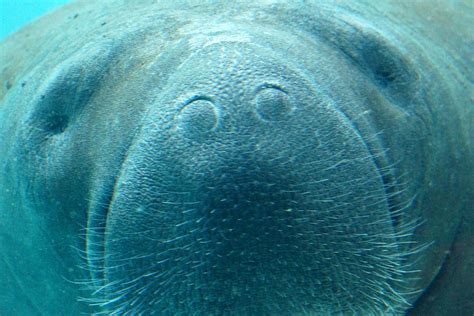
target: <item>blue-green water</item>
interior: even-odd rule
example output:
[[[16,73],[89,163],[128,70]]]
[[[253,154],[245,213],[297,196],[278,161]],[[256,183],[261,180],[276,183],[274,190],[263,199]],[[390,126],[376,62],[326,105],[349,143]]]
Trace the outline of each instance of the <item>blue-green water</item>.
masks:
[[[0,0],[0,40],[4,39],[7,36],[20,28],[29,22],[63,4],[69,2],[68,0]]]

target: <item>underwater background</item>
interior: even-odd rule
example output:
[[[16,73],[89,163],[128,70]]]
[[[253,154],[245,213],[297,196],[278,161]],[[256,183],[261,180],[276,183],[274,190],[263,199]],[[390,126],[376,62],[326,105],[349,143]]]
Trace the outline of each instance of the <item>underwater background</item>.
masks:
[[[68,2],[68,0],[0,0],[0,40],[3,40],[7,36],[22,27],[22,26],[59,6]]]

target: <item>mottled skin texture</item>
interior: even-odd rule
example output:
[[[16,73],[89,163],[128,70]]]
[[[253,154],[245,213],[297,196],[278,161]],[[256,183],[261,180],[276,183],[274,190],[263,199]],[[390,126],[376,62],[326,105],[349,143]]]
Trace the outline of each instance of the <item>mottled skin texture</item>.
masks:
[[[473,6],[462,2],[375,2],[276,1],[224,4],[175,1],[171,4],[144,1],[78,1],[42,18],[0,43],[0,254],[0,314],[49,315],[110,312],[157,314],[355,314],[467,315],[473,312],[474,219],[473,214],[473,39],[469,27],[473,22]]]

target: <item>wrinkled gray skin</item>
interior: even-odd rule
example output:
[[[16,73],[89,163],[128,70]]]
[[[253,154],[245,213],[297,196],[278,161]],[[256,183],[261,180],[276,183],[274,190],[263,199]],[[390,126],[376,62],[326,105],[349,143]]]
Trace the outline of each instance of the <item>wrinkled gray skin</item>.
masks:
[[[473,6],[462,3],[404,2],[282,2],[201,4],[173,1],[173,5],[144,1],[79,1],[44,17],[0,43],[1,82],[0,109],[0,314],[5,315],[112,313],[175,315],[319,315],[356,314],[467,315],[473,311],[473,159],[473,40],[472,36]]]

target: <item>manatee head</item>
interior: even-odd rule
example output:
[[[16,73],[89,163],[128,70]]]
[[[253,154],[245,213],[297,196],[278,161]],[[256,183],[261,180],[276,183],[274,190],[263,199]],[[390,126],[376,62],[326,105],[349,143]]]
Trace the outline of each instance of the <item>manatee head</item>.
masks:
[[[442,26],[433,27],[436,15],[424,15],[423,4],[393,1],[375,6],[371,1],[257,1],[132,1],[106,0],[98,2],[84,0],[76,2],[31,25],[0,44],[1,74],[0,100],[0,274],[8,277],[0,288],[0,310],[8,314],[243,315],[395,315],[406,313],[424,289],[428,294],[431,286],[450,287],[452,279],[466,283],[472,247],[451,247],[457,235],[462,243],[472,237],[472,219],[460,230],[462,214],[469,214],[472,184],[469,133],[469,79],[470,59],[450,56],[470,56],[460,41]],[[433,305],[430,296],[421,296],[421,306]],[[445,271],[451,273],[440,283],[436,277]],[[471,292],[457,291],[467,302]],[[452,249],[455,260],[445,260]],[[430,251],[419,251],[430,244]]]
[[[362,134],[326,91],[333,88],[329,76],[318,81],[310,76],[288,55],[251,42],[221,41],[204,47],[187,58],[171,75],[165,88],[160,89],[147,107],[140,129],[127,153],[113,186],[104,191],[103,204],[95,210],[89,221],[88,250],[91,266],[95,267],[94,276],[106,299],[102,303],[108,310],[191,314],[197,310],[209,313],[276,314],[365,312],[380,313],[405,304],[399,282],[404,269],[391,201],[389,183],[384,182],[384,171]]]

